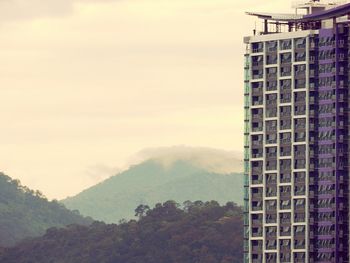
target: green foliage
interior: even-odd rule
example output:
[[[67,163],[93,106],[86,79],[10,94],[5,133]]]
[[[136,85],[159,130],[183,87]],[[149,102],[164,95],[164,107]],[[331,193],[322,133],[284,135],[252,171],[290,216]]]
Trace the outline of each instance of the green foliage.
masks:
[[[132,220],[128,222],[122,222],[118,225],[95,222],[90,226],[82,226],[72,225],[62,229],[53,228],[48,230],[45,236],[23,242],[16,247],[7,249],[0,258],[0,262],[13,263],[126,263],[227,263],[242,262],[243,252],[243,233],[242,210],[233,203],[228,203],[224,206],[220,206],[217,202],[192,202],[188,201],[181,207],[175,201],[168,201],[162,204],[157,204],[153,209],[149,209],[145,206],[138,206],[136,213],[143,214],[138,221]]]
[[[48,228],[55,226],[61,227],[70,224],[90,224],[93,219],[85,218],[75,212],[72,212],[67,209],[61,204],[55,200],[50,202],[44,196],[41,192],[31,190],[25,186],[22,186],[18,180],[14,180],[2,173],[0,173],[0,246],[10,246],[25,238],[39,236],[45,233]]]
[[[242,206],[243,194],[243,176],[240,174],[220,174],[208,172],[206,169],[199,168],[188,161],[178,161],[168,167],[165,167],[157,161],[150,160],[134,166],[128,170],[105,181],[91,188],[86,190],[74,197],[62,201],[70,209],[77,209],[84,215],[109,223],[115,223],[122,219],[136,219],[133,209],[140,204],[144,204],[153,207],[156,203],[171,200],[181,203],[187,200],[204,200],[202,201],[217,200],[221,205],[231,200]]]

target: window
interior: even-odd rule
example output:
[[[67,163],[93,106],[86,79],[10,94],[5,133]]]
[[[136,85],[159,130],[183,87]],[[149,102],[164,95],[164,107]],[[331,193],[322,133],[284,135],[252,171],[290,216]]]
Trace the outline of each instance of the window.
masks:
[[[280,46],[281,50],[288,50],[292,48],[292,43],[291,39],[286,39],[288,40],[281,40],[280,42]]]
[[[266,211],[271,212],[275,212],[277,208],[277,201],[275,200],[270,200],[266,201]]]
[[[289,200],[284,200],[280,202],[280,209],[283,210],[291,209],[291,201]]]
[[[280,113],[281,117],[290,117],[291,115],[291,106],[283,106],[281,107],[280,108]]]
[[[277,156],[277,147],[270,147],[266,148],[266,153],[267,157],[272,158],[276,158]]]
[[[266,197],[273,197],[277,196],[277,187],[275,186],[268,186],[270,187],[266,187]]]
[[[280,143],[283,144],[290,144],[291,142],[291,133],[281,133],[280,136]]]
[[[294,236],[299,237],[304,237],[305,235],[305,226],[295,226],[294,229]]]
[[[305,89],[306,85],[306,81],[305,78],[303,79],[296,79],[295,82],[295,89]]]
[[[294,243],[294,248],[297,249],[304,249],[305,247],[305,240],[303,240],[297,239],[299,240],[295,240]]]
[[[296,185],[294,188],[294,193],[296,196],[305,195],[306,189],[305,185]]]
[[[277,81],[271,80],[269,81],[267,81],[266,86],[266,90],[269,91],[277,90]]]
[[[291,214],[289,213],[281,213],[280,215],[280,219],[281,223],[285,223],[290,224],[291,220]]]
[[[295,108],[295,115],[305,115],[306,113],[306,105],[296,105]]]
[[[291,174],[287,171],[286,171],[280,174],[280,182],[283,183],[289,183],[291,180]]]
[[[269,65],[273,64],[277,64],[277,54],[271,54],[267,56],[267,64]]]
[[[305,49],[306,47],[306,39],[304,38],[299,38],[295,39],[295,48],[298,49]]]
[[[275,240],[268,240],[266,245],[266,249],[268,250],[272,250],[276,249],[277,243],[277,241]]]
[[[275,120],[271,120],[273,121],[266,121],[266,132],[276,132],[277,130],[277,121]]]
[[[269,106],[273,106],[271,105],[275,106],[277,103],[277,93],[272,93],[274,94],[270,94],[266,95],[266,104]]]
[[[294,205],[295,209],[299,210],[303,210],[305,209],[305,205],[306,203],[305,199],[295,199],[294,201]]]
[[[266,41],[267,52],[273,52],[277,51],[277,41],[268,41],[267,43]]]
[[[291,66],[282,66],[281,69],[281,77],[286,77],[291,76],[291,70],[292,72]]]
[[[291,63],[292,54],[289,52],[287,53],[282,53],[280,59],[281,57],[281,62],[282,64],[287,63]]]
[[[268,184],[273,184],[277,183],[277,174],[273,173],[269,173],[271,174],[266,174],[266,180]]]
[[[281,236],[290,236],[291,234],[291,227],[289,226],[283,226],[280,228],[280,232]]]
[[[264,46],[263,42],[256,42],[258,43],[253,43],[252,46],[253,53],[258,53],[263,52],[264,48]]]
[[[266,144],[273,144],[277,143],[277,134],[275,133],[271,134],[267,134],[266,137]]]
[[[286,130],[291,129],[291,119],[287,118],[289,119],[281,119],[280,122],[280,129],[282,130]]]
[[[306,129],[306,119],[304,118],[297,118],[299,119],[295,119],[295,128],[298,129]]]
[[[282,90],[290,90],[291,88],[291,80],[289,79],[285,79],[287,80],[282,80],[280,81],[281,89]]]

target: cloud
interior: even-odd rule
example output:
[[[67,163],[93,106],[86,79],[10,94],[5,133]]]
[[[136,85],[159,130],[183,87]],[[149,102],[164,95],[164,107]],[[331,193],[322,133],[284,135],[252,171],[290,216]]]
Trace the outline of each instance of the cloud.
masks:
[[[97,183],[102,181],[120,172],[121,170],[115,167],[113,167],[103,164],[97,164],[97,165],[89,167],[86,171],[86,174],[92,182],[93,183]]]
[[[27,20],[50,17],[56,17],[65,16],[73,13],[75,9],[75,4],[99,4],[117,2],[123,1],[121,0],[29,0],[0,0],[0,22],[10,21]],[[215,1],[209,0],[203,0],[196,2],[191,2],[187,0],[150,0],[147,2],[153,2],[153,5],[159,8],[163,8],[169,6],[173,8],[177,6],[181,6],[181,8],[191,9],[195,8],[196,11],[200,11],[204,13],[219,11],[221,14],[224,9],[227,12],[241,13],[246,10],[247,6],[267,10],[279,7],[284,9],[289,8],[290,0],[286,3],[278,0],[272,0],[267,3],[265,1],[249,0],[244,1],[238,0],[221,0],[219,4]],[[141,3],[144,1],[135,1]]]
[[[238,152],[202,147],[176,146],[171,147],[151,148],[145,149],[141,151],[133,157],[133,162],[136,163],[146,160],[152,159],[157,161],[161,163],[165,167],[169,167],[175,162],[181,160],[188,161],[197,166],[205,169],[211,172],[224,173],[242,172],[243,168],[242,154]]]
[[[119,1],[121,0],[29,0],[0,0],[0,22],[16,21],[21,20],[29,20],[48,17],[56,17],[65,16],[73,13],[75,8],[75,4],[80,3],[94,3],[98,4]]]

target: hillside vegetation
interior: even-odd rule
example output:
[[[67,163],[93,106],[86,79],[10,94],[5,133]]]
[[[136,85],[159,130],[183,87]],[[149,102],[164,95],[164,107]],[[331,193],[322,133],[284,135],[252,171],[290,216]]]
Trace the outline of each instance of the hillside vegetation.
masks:
[[[172,163],[166,166],[156,160],[149,160],[140,164],[133,166],[128,170],[110,178],[86,190],[75,196],[62,201],[69,209],[77,209],[84,215],[109,223],[115,223],[122,219],[130,219],[134,218],[133,209],[140,204],[146,204],[152,207],[157,203],[172,200],[181,203],[187,200],[193,201],[198,200],[208,201],[215,200],[222,204],[233,201],[241,205],[243,198],[243,175],[236,173],[221,174],[209,171],[204,168],[194,165],[191,161],[179,160]]]
[[[158,204],[152,209],[144,205],[139,205],[135,211],[139,219],[126,222],[122,222],[118,225],[113,224],[95,223],[90,226],[79,226],[73,225],[62,229],[52,228],[42,237],[23,242],[16,247],[5,250],[0,257],[0,262],[13,263],[126,263],[242,263],[243,253],[243,233],[242,210],[233,203],[228,203],[222,207],[214,201],[204,203],[200,201],[194,202],[185,202],[181,209],[174,201],[168,201],[162,204]]]
[[[22,186],[18,180],[14,180],[2,173],[0,173],[0,246],[10,246],[25,238],[39,236],[45,233],[48,228],[55,226],[60,227],[72,224],[79,224],[86,225],[92,223],[92,219],[83,217],[76,212],[72,212],[56,201],[49,202],[39,191],[34,191],[24,186]]]

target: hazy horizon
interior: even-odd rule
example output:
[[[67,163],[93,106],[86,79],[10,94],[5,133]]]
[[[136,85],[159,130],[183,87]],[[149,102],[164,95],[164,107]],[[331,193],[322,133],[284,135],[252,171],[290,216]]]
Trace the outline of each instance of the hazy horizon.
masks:
[[[243,56],[245,47],[242,40],[244,35],[250,35],[255,25],[255,19],[244,14],[247,10],[286,11],[286,1],[191,0],[31,0],[2,0],[0,4],[0,61],[2,86],[0,118],[4,124],[1,131],[0,142],[2,149],[0,156],[0,170],[31,188],[41,190],[47,197],[60,199],[75,194],[124,168],[131,160],[135,153],[150,147],[155,148],[182,145],[220,149],[230,152],[243,152]]]

